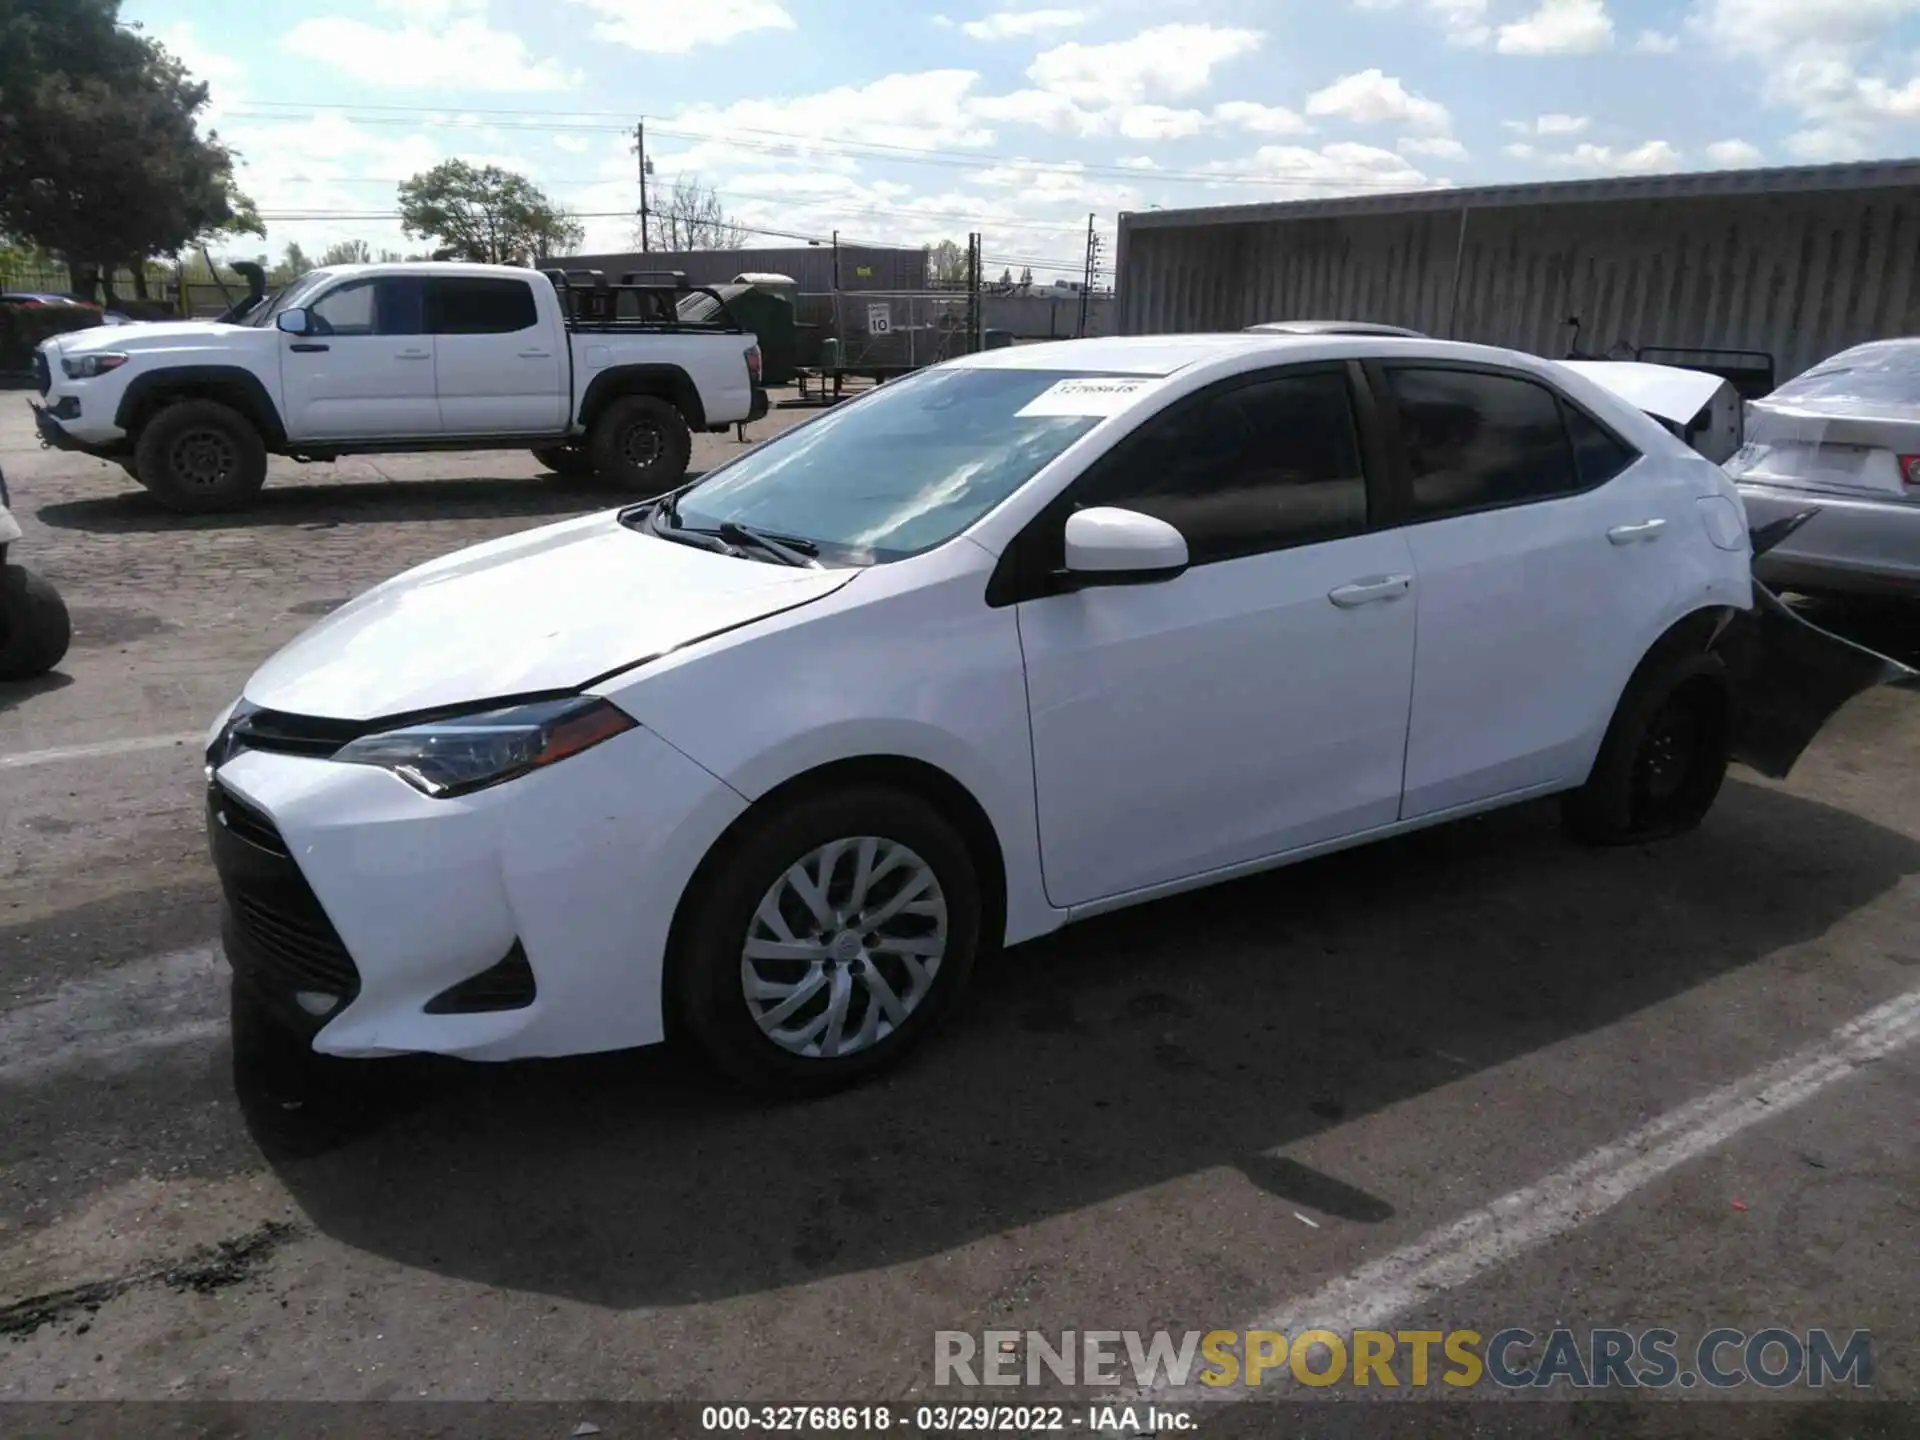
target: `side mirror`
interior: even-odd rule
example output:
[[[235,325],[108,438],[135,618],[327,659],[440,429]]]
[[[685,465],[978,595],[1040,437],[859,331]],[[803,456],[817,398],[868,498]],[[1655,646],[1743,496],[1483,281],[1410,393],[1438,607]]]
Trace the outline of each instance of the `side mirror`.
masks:
[[[306,335],[309,329],[309,318],[305,309],[296,307],[282,312],[275,317],[275,322],[278,329],[286,333],[297,335]]]
[[[1113,507],[1094,507],[1071,513],[1064,527],[1065,578],[1078,586],[1149,583],[1172,579],[1185,572],[1190,562],[1186,540],[1173,525],[1139,512]]]

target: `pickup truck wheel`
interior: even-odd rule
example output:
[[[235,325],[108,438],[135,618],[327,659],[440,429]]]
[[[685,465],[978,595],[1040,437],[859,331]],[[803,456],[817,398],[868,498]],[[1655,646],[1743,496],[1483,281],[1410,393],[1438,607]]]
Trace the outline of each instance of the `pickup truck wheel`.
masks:
[[[52,585],[35,573],[19,565],[0,566],[0,682],[34,678],[51,670],[67,653],[71,636],[70,617],[63,601]]]
[[[586,450],[598,475],[620,488],[649,497],[661,494],[680,484],[690,461],[691,435],[685,418],[671,402],[654,396],[623,396],[609,404],[593,425]]]
[[[575,445],[536,448],[531,452],[535,459],[553,473],[566,477],[584,477],[594,473],[594,462],[586,452]]]
[[[205,513],[239,508],[261,489],[266,476],[267,454],[263,439],[245,416],[216,401],[195,399],[171,404],[152,417],[141,432],[135,454],[138,477],[163,506],[178,513]]]

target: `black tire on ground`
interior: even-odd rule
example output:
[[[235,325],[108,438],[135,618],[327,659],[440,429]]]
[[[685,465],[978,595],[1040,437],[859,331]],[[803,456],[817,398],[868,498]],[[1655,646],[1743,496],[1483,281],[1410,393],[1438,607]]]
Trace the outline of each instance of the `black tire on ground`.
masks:
[[[267,451],[260,433],[246,417],[216,400],[191,399],[172,403],[151,417],[140,433],[135,452],[138,478],[164,507],[177,513],[207,513],[240,508],[258,494],[266,477]]]
[[[1592,844],[1626,844],[1669,837],[1695,828],[1710,810],[1721,788],[1729,761],[1731,694],[1723,661],[1711,652],[1654,653],[1635,674],[1617,708],[1586,784],[1562,797],[1564,823],[1577,838]]]
[[[777,808],[722,848],[697,877],[668,960],[668,986],[676,1033],[687,1033],[721,1071],[751,1089],[788,1095],[819,1094],[857,1082],[895,1063],[951,1013],[965,988],[981,944],[983,900],[979,877],[965,839],[929,804],[906,790],[870,784],[798,798]],[[767,1037],[748,1004],[742,954],[764,896],[794,865],[833,840],[875,837],[909,848],[931,872],[945,906],[946,944],[923,997],[889,1033],[848,1055],[831,1058],[798,1054]],[[851,961],[848,1031],[875,1003],[870,985],[857,977],[870,965],[898,995],[910,984],[897,957]],[[850,852],[829,877],[828,898],[844,897],[857,865],[857,852]],[[814,1000],[791,1017],[797,1026],[815,1016]],[[791,961],[793,981],[804,977],[810,961]],[[877,887],[871,894],[885,904],[888,892]],[[824,1009],[830,985],[817,1002]]]
[[[571,445],[536,448],[531,452],[535,459],[553,473],[566,477],[584,477],[594,474],[594,463],[584,449]]]
[[[30,679],[52,670],[66,655],[71,637],[70,617],[60,595],[48,581],[22,566],[9,564],[0,569],[0,682]]]
[[[652,497],[677,487],[690,464],[691,436],[686,419],[672,402],[655,396],[635,395],[613,400],[595,421],[587,438],[586,450],[594,472],[607,483],[642,497]]]

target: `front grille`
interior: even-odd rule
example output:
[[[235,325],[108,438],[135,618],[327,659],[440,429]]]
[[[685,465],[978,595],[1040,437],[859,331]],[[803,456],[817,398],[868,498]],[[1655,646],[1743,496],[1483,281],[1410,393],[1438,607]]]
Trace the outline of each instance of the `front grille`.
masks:
[[[36,350],[33,356],[34,381],[39,394],[44,398],[50,391],[52,378],[50,365],[46,356],[43,352]]]
[[[209,758],[218,764],[248,750],[328,759],[348,743],[380,727],[369,723],[293,715],[262,709],[249,709],[232,723],[217,741]]]
[[[228,955],[236,971],[272,998],[288,1003],[303,992],[318,992],[348,1003],[359,994],[360,977],[351,957],[271,818],[215,781],[208,791],[208,825],[212,852],[235,932]]]

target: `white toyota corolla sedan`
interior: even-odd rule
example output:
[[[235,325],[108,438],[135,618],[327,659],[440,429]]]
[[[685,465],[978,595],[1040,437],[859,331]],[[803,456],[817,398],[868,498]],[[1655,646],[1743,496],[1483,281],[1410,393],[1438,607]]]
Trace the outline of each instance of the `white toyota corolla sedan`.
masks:
[[[602,1051],[688,1034],[735,1076],[788,1090],[836,1085],[893,1060],[953,1006],[979,953],[1108,910],[1557,791],[1574,832],[1597,842],[1671,834],[1703,818],[1738,747],[1737,694],[1719,639],[1755,602],[1743,509],[1727,476],[1605,388],[1548,360],[1429,339],[1242,334],[1079,341],[989,352],[916,373],[794,428],[666,498],[485,543],[406,572],[343,607],[271,658],[209,734],[209,831],[228,906],[227,949],[243,991],[323,1055],[435,1052],[486,1060]]]

